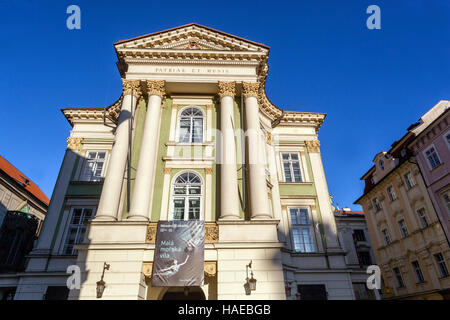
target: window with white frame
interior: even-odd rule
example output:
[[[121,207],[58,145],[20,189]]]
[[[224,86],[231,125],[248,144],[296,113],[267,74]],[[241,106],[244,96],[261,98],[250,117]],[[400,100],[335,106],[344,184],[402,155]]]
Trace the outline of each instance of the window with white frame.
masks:
[[[394,186],[389,186],[387,189],[387,191],[388,197],[391,202],[396,200],[397,198],[395,191],[393,187]]]
[[[440,275],[443,279],[444,278],[449,276],[448,268],[447,267],[443,256],[442,253],[436,253],[438,254],[434,254],[434,257],[440,273]]]
[[[297,252],[305,253],[316,252],[315,246],[313,226],[312,221],[311,221],[308,208],[290,208],[289,210],[292,230],[293,249]]]
[[[172,220],[197,220],[201,219],[202,188],[202,183],[200,177],[196,173],[190,172],[186,172],[179,175],[175,180],[173,185],[172,200]]]
[[[445,205],[446,205],[447,211],[447,212],[450,216],[450,191],[448,191],[444,193],[442,197]]]
[[[203,142],[203,129],[204,115],[202,111],[198,108],[194,107],[190,107],[183,110],[180,115],[178,131],[178,142],[189,143],[199,143]]]
[[[75,245],[80,243],[83,241],[86,230],[86,222],[93,218],[94,214],[94,208],[72,208],[70,216],[70,221],[67,232],[64,244],[63,250],[63,254],[73,255],[77,254],[77,250],[74,247]]]
[[[426,213],[424,208],[420,208],[417,212],[420,222],[422,226],[422,228],[424,228],[428,227],[428,223]]]
[[[408,190],[415,186],[415,182],[412,176],[411,172],[409,172],[404,175],[404,181],[405,179],[406,186]]]
[[[408,235],[408,231],[406,225],[406,223],[404,219],[402,219],[398,221],[398,223],[402,238],[406,238]]]
[[[389,233],[388,233],[387,229],[383,229],[382,232],[383,237],[386,245],[390,245],[391,242]]]
[[[426,150],[424,151],[424,155],[427,160],[431,170],[435,168],[441,164],[441,162],[437,153],[433,145]]]
[[[86,155],[86,159],[85,160],[84,165],[80,179],[82,181],[99,181],[103,180],[103,171],[104,171],[107,152],[105,151],[88,151]]]
[[[300,161],[299,154],[297,153],[282,153],[282,158],[284,177],[284,181],[287,182],[302,182],[302,178],[300,166]]]

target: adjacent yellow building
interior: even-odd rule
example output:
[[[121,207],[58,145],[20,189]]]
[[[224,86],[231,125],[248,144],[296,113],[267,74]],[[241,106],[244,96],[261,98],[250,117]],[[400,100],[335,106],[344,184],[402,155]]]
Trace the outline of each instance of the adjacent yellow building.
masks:
[[[394,143],[390,151],[378,153],[373,160],[374,165],[361,179],[365,181],[365,188],[364,193],[355,203],[362,205],[366,214],[366,218],[374,249],[377,263],[381,269],[384,285],[385,297],[393,299],[450,299],[450,278],[449,274],[450,258],[450,251],[448,242],[430,198],[420,170],[415,159],[407,147],[414,139],[416,135],[424,130],[434,119],[422,117],[420,121],[411,127],[406,135]]]

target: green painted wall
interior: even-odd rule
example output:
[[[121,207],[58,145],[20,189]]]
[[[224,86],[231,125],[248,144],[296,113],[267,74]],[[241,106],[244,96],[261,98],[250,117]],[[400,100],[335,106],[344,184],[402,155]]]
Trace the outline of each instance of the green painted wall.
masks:
[[[147,108],[146,107],[146,101],[141,98],[134,121],[136,121],[135,134],[132,147],[131,162],[131,170],[130,175],[131,179],[129,185],[131,190],[128,190],[128,184],[125,186],[126,190],[125,195],[126,195],[123,203],[122,212],[122,218],[126,218],[128,214],[129,208],[129,203],[134,187],[138,162],[142,139]]]
[[[170,98],[166,98],[162,112],[161,118],[160,135],[158,150],[156,171],[155,176],[154,194],[153,195],[151,217],[151,221],[155,222],[159,220],[161,209],[163,187],[164,177],[164,163],[163,158],[167,153],[167,147],[165,144],[168,140],[169,142],[170,126],[173,100]]]

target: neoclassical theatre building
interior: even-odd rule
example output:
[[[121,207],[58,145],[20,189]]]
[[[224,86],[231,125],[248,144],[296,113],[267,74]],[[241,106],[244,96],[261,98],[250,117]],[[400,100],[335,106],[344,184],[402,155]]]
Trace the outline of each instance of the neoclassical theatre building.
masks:
[[[97,299],[97,282],[102,278],[106,286],[100,299],[354,299],[350,273],[344,261],[345,253],[340,246],[323,167],[317,133],[326,115],[321,113],[285,111],[271,103],[264,92],[268,68],[269,47],[261,44],[193,23],[167,30],[116,42],[117,64],[124,85],[119,100],[105,108],[66,108],[61,111],[72,126],[63,161],[40,238],[30,256],[26,271],[21,275],[14,299]],[[153,287],[151,282],[158,220],[205,220],[204,285],[197,287]],[[68,290],[66,284],[70,264],[80,267],[80,288]],[[248,294],[244,286],[251,271],[257,287]]]

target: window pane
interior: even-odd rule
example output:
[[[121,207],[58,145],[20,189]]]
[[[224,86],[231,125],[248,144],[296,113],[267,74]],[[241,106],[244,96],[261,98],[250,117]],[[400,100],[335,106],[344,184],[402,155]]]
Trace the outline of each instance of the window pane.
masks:
[[[194,127],[193,131],[194,131],[192,142],[202,142],[203,140],[203,119],[201,118],[195,118],[193,123]]]
[[[293,171],[294,177],[294,182],[300,182],[301,180],[300,168],[299,163],[298,161],[294,161],[296,162],[292,162]]]
[[[294,224],[299,224],[298,218],[296,217],[298,217],[297,213],[298,209],[290,209],[291,223]]]
[[[300,222],[299,223],[304,225],[308,225],[310,224],[309,221],[308,210],[306,209],[300,209],[300,220],[299,218]]]
[[[174,206],[173,219],[176,220],[180,220],[184,219],[185,200],[183,199],[174,199]]]
[[[72,217],[71,224],[79,225],[81,221],[82,209],[74,209],[73,212]]]
[[[293,182],[292,179],[290,167],[289,162],[284,162],[283,164],[284,168],[285,180],[287,182]]]
[[[179,194],[186,194],[186,187],[175,187],[174,190],[174,194],[178,195]]]
[[[190,142],[190,127],[191,129],[190,123],[190,119],[182,119],[180,120],[179,137],[179,141],[182,142]]]
[[[195,220],[200,218],[200,198],[190,198],[189,201],[189,219]]]
[[[189,190],[189,194],[201,194],[201,188],[200,186],[196,186],[194,187],[190,187]]]

